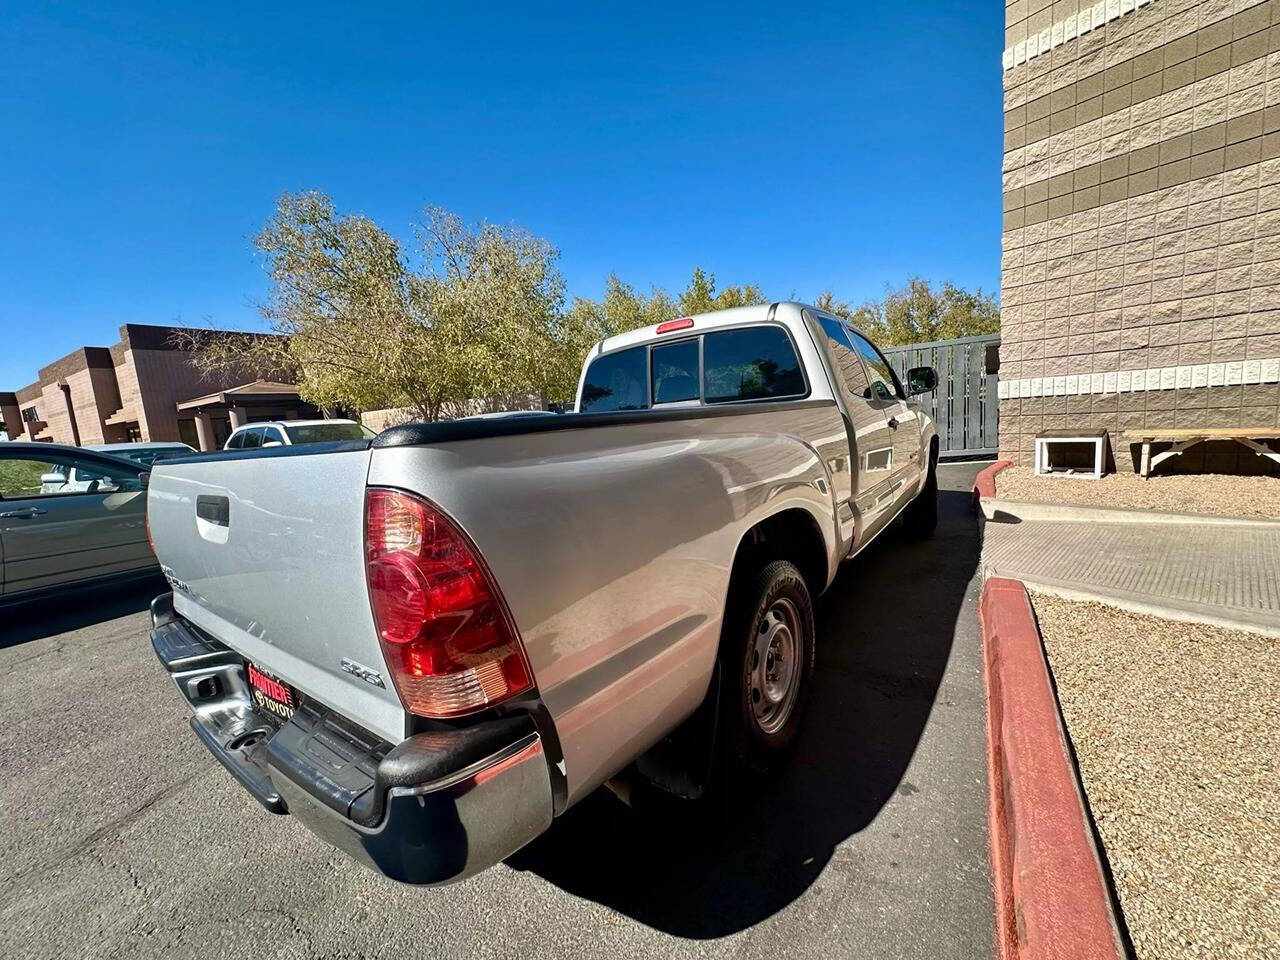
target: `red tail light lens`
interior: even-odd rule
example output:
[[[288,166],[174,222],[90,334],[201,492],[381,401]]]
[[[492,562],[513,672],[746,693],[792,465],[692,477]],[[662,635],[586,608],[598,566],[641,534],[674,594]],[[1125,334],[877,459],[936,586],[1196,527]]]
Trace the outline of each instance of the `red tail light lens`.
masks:
[[[493,704],[532,688],[532,678],[523,647],[496,586],[475,547],[450,519],[426,501],[397,490],[369,489],[366,501],[366,568],[373,613],[383,652],[397,691],[406,709],[420,716],[440,718],[459,715]]]

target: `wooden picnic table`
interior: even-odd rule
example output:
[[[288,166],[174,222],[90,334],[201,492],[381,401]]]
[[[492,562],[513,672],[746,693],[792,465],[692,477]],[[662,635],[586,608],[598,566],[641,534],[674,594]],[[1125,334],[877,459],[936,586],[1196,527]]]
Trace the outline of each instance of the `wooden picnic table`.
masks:
[[[1256,455],[1265,457],[1280,465],[1280,453],[1259,441],[1280,439],[1280,429],[1274,426],[1251,428],[1208,428],[1125,430],[1121,436],[1127,443],[1140,443],[1142,447],[1140,474],[1143,478],[1149,478],[1150,472],[1163,461],[1179,455],[1193,445],[1210,440],[1232,440],[1254,451]],[[1151,445],[1160,442],[1173,443],[1170,448],[1152,456]]]

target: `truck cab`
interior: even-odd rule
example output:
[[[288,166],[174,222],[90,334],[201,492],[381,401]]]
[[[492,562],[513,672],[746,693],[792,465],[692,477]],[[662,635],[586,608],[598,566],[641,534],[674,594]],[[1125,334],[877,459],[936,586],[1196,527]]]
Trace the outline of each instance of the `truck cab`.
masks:
[[[827,460],[837,514],[841,557],[850,556],[873,538],[921,491],[929,470],[937,430],[900,381],[891,364],[863,331],[843,318],[803,304],[779,303],[766,306],[749,306],[671,321],[602,340],[589,354],[580,379],[576,409],[581,412],[700,408],[722,410],[745,403],[822,398],[834,399],[845,423],[844,443]],[[908,379],[918,394],[936,387],[936,376],[930,368],[917,368]]]

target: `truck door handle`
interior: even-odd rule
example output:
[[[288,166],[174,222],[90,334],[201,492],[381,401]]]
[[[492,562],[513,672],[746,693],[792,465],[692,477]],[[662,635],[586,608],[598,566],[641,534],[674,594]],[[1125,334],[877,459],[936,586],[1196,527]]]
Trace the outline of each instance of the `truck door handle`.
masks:
[[[7,519],[30,519],[44,515],[48,512],[43,509],[33,507],[29,507],[0,513],[0,518]]]
[[[900,424],[896,418],[891,417],[888,421],[888,425],[890,429],[896,430]]]

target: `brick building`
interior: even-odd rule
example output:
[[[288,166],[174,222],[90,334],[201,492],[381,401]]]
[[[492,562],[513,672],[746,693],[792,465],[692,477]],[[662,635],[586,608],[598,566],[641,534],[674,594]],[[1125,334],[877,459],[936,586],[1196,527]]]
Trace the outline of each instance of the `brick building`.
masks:
[[[1280,396],[1280,0],[1006,0],[1005,108],[1000,425],[1001,455],[1029,463],[1037,431],[1072,427],[1109,430],[1118,470],[1130,469],[1132,450],[1116,436],[1123,429],[1223,427],[1276,428]],[[1228,443],[1204,445],[1174,462],[1182,469],[1274,469],[1247,451]]]
[[[183,441],[200,449],[219,449],[233,427],[254,420],[317,417],[317,409],[300,401],[295,386],[256,379],[250,370],[223,383],[204,378],[190,362],[190,354],[173,343],[174,327],[128,324],[120,327],[120,341],[111,347],[82,347],[41,369],[37,381],[13,392],[0,392],[0,421],[10,439],[50,441],[83,445],[132,441]]]

